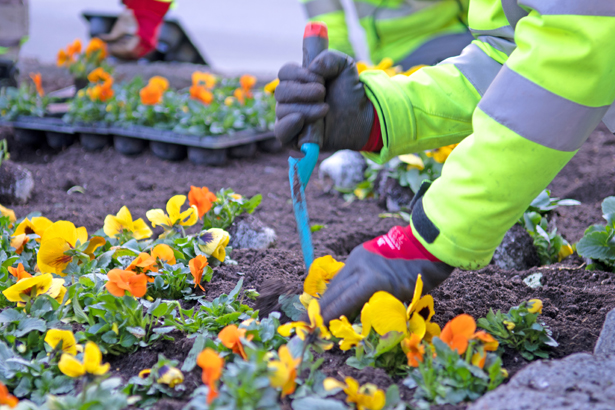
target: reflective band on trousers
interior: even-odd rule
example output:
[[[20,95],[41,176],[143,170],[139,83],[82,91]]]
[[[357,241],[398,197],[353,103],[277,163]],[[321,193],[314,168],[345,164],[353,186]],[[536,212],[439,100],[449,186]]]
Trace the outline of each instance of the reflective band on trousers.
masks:
[[[605,115],[602,120],[610,131],[615,134],[615,102],[614,104],[610,106],[610,107]]]
[[[416,0],[407,0],[395,8],[389,8],[355,0],[354,4],[359,18],[372,17],[376,20],[384,20],[405,17],[423,9],[433,6],[436,2]],[[388,4],[385,0],[382,4]]]
[[[504,65],[491,87],[479,103],[478,108],[499,123],[525,138],[536,143],[559,151],[572,152],[580,148],[590,134],[603,117],[610,106],[598,107],[590,107],[573,102],[555,94],[543,88],[520,75]]]
[[[461,55],[444,60],[439,64],[454,64],[455,66],[475,88],[481,96],[483,96],[502,67],[502,65],[490,57],[474,44],[470,44],[462,51]]]
[[[517,0],[501,0],[502,9],[503,9],[506,17],[511,27],[515,28],[519,20],[524,17],[528,15],[528,12],[523,9],[517,4]]]
[[[343,10],[340,0],[315,0],[304,3],[304,6],[309,18],[313,18],[321,15]]]
[[[490,45],[494,48],[510,56],[516,48],[516,45],[514,41],[514,27],[510,26],[504,26],[496,29],[488,30],[479,30],[470,28],[470,31],[476,39]]]
[[[573,15],[596,16],[615,16],[615,2],[612,0],[519,0],[518,3],[521,6],[525,6],[537,11],[543,15]]]

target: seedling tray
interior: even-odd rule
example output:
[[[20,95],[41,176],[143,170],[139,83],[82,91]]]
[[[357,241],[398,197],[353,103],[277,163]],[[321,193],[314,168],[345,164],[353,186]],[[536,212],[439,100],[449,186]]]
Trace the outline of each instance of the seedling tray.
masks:
[[[194,163],[209,165],[223,165],[229,156],[237,158],[252,157],[258,149],[265,152],[275,152],[281,148],[275,139],[272,132],[259,132],[255,130],[246,130],[224,135],[207,135],[203,136],[182,134],[170,131],[141,126],[123,127],[101,124],[67,124],[59,118],[21,116],[12,121],[0,120],[0,125],[11,125],[16,131],[16,139],[27,144],[40,144],[46,139],[48,144],[54,148],[60,149],[70,145],[78,139],[87,151],[97,151],[112,143],[117,151],[125,155],[137,155],[145,150],[149,144],[154,155],[166,160],[181,160],[187,156]]]

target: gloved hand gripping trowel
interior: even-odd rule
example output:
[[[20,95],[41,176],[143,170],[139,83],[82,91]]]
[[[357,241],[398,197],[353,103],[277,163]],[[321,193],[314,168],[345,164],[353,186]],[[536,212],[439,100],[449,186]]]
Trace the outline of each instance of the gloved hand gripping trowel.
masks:
[[[298,139],[301,151],[306,155],[300,159],[289,157],[289,176],[292,199],[306,270],[309,270],[314,258],[314,254],[305,195],[305,190],[317,162],[324,135],[324,120],[320,119],[314,123],[306,125]],[[307,68],[313,59],[323,51],[328,50],[328,37],[327,26],[319,21],[306,24],[303,41],[303,67]]]

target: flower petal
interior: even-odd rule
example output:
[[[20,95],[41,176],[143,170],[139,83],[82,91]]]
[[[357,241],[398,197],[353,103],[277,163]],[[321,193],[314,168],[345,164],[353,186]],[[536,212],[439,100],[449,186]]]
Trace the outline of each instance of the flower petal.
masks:
[[[369,301],[370,309],[369,308],[371,325],[378,334],[382,336],[389,332],[394,331],[405,334],[408,332],[407,323],[407,316],[406,309],[403,303],[387,292],[379,291],[372,296]]]
[[[65,353],[62,355],[58,364],[59,370],[66,375],[70,377],[75,378],[82,376],[86,373],[85,366],[73,356]]]

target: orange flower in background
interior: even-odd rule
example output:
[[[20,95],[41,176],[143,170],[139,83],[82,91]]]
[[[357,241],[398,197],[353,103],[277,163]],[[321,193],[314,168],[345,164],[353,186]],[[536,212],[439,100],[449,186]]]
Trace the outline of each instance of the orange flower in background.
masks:
[[[167,79],[161,76],[155,76],[151,78],[150,79],[148,85],[148,86],[155,87],[161,90],[161,92],[165,92],[169,87],[169,83]]]
[[[151,252],[151,256],[161,261],[170,265],[176,265],[176,260],[175,255],[173,249],[169,246],[165,244],[159,244],[154,247]]]
[[[473,365],[483,369],[485,364],[487,355],[486,352],[480,353],[481,352],[477,352],[472,355],[471,362]]]
[[[458,354],[464,354],[467,348],[469,341],[474,335],[476,328],[476,322],[469,314],[461,314],[446,324],[440,335],[440,339],[449,346],[452,350],[456,350]]]
[[[60,49],[57,55],[57,63],[56,63],[58,67],[67,67],[73,62],[73,58],[63,49]]]
[[[95,53],[100,51],[100,54],[98,55],[98,59],[101,60],[107,57],[108,52],[107,51],[107,46],[105,42],[98,38],[92,38],[88,44],[85,51],[87,57],[91,57]]]
[[[192,83],[194,87],[199,85],[203,86],[208,89],[212,89],[218,81],[215,76],[209,73],[205,72],[195,71],[192,75]]]
[[[480,340],[483,344],[484,350],[489,351],[495,351],[498,349],[499,343],[494,337],[485,331],[482,330],[475,333],[472,338]]]
[[[425,352],[425,347],[421,343],[421,337],[416,334],[411,334],[411,336],[406,338],[402,340],[401,345],[403,351],[405,352],[408,359],[408,365],[412,367],[418,367],[419,363],[423,362],[423,356]]]
[[[30,73],[30,77],[34,83],[38,94],[39,96],[43,97],[45,94],[44,90],[42,86],[42,77],[40,73]]]
[[[189,266],[191,274],[194,278],[195,288],[199,286],[201,290],[206,291],[201,284],[204,269],[208,266],[208,261],[206,257],[202,255],[198,255],[189,261]]]
[[[111,98],[112,98],[114,94],[114,90],[112,88],[113,82],[113,78],[109,78],[101,84],[97,84],[93,87],[89,87],[86,91],[87,96],[93,101],[98,101],[105,102]]]
[[[158,86],[148,84],[148,85],[140,90],[140,95],[141,103],[145,105],[155,105],[163,101],[162,100],[164,91]]]
[[[131,271],[118,269],[113,269],[107,273],[108,280],[104,285],[111,294],[117,297],[123,297],[127,290],[133,297],[143,297],[147,291],[147,278],[145,274],[137,274]]]
[[[99,82],[103,82],[108,80],[111,79],[111,75],[105,71],[102,67],[98,67],[91,72],[90,73],[87,77],[89,81],[94,83]]]
[[[210,404],[218,395],[216,383],[220,378],[224,364],[224,359],[221,358],[216,351],[210,348],[206,348],[201,352],[197,358],[197,364],[203,369],[202,377],[203,383],[207,384],[209,388],[209,392],[207,398],[207,403]]]
[[[138,273],[145,273],[149,271],[158,271],[156,264],[156,258],[147,253],[143,252],[137,256],[125,270],[132,271]]]
[[[252,89],[253,88],[257,81],[256,77],[249,75],[243,75],[240,79],[240,85],[245,94],[247,98],[252,98],[251,88]]]
[[[16,249],[16,251],[15,251],[19,256],[23,252],[24,246],[28,243],[29,239],[29,237],[24,233],[25,234],[20,234],[12,237],[10,244],[10,246]]]
[[[4,384],[0,382],[0,405],[6,405],[10,408],[14,408],[18,405],[19,401],[17,398],[9,393],[7,388]]]
[[[19,263],[17,267],[17,268],[12,267],[8,267],[8,270],[10,274],[16,278],[17,278],[17,281],[21,281],[19,280],[32,277],[31,273],[26,272],[22,263]]]
[[[245,93],[243,89],[239,88],[237,88],[234,92],[234,97],[238,100],[241,105],[244,105],[245,103],[246,94]]]
[[[239,354],[245,360],[247,360],[247,356],[243,347],[241,340],[242,337],[249,341],[253,339],[253,335],[248,335],[246,338],[246,329],[239,329],[235,324],[227,326],[219,332],[218,337],[221,341],[224,346],[232,350],[234,354]]]
[[[80,40],[81,39],[75,39],[74,42],[67,47],[67,52],[71,57],[82,52],[82,44]]]
[[[206,105],[208,105],[212,102],[214,98],[213,93],[203,86],[201,85],[192,85],[190,88],[190,97],[195,100],[199,101]]]
[[[199,188],[194,186],[191,186],[188,196],[190,206],[196,206],[198,211],[199,219],[211,209],[212,205],[217,199],[216,195],[212,192],[206,187]]]

